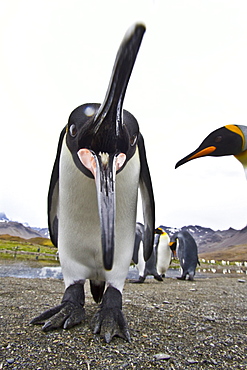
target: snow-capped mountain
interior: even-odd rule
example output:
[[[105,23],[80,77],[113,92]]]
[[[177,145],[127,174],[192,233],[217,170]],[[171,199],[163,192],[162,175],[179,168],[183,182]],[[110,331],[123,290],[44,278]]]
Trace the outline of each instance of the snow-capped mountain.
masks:
[[[208,258],[221,259],[223,256],[232,260],[242,260],[247,261],[247,226],[241,230],[237,230],[230,228],[227,230],[218,230],[216,231],[212,229],[196,225],[189,225],[181,228],[181,230],[186,230],[191,234],[197,243],[199,256],[202,258]],[[49,233],[48,228],[31,227],[28,225],[15,221],[11,221],[4,212],[0,212],[0,235],[8,234],[12,236],[18,236],[22,238],[27,239],[38,237],[49,238]],[[170,236],[180,230],[172,227],[162,225],[162,226]]]
[[[45,228],[31,227],[26,223],[24,224],[17,221],[12,221],[8,218],[4,212],[0,212],[0,235],[4,235],[5,234],[13,236],[18,236],[22,238],[27,239],[38,237],[49,238],[49,233],[48,228]]]
[[[0,222],[8,222],[9,220],[4,212],[0,212]]]
[[[220,259],[223,254],[229,257],[224,257],[234,260],[236,255],[236,259],[247,261],[247,226],[241,230],[237,230],[230,228],[227,230],[214,230],[196,225],[196,226],[189,225],[181,228],[184,231],[188,231],[192,235],[196,242],[198,247],[198,252],[201,257],[216,259]],[[180,230],[169,227],[162,226],[170,236]]]

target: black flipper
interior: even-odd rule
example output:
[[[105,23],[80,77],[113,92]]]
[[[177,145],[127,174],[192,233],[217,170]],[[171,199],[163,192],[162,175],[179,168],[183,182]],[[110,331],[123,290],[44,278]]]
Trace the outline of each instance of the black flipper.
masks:
[[[58,239],[58,218],[57,211],[58,207],[59,187],[59,164],[62,145],[65,133],[66,133],[66,128],[64,128],[61,133],[60,135],[57,152],[56,158],[54,164],[50,182],[49,190],[48,195],[48,223],[50,236],[51,240],[54,245],[54,246],[58,247],[57,241]]]
[[[96,303],[99,303],[102,299],[105,287],[105,282],[103,281],[98,281],[90,280],[90,287],[92,295]]]
[[[119,290],[113,287],[108,287],[105,293],[99,310],[94,317],[92,322],[93,334],[99,334],[104,337],[106,343],[110,342],[114,336],[120,337],[130,342],[130,336],[126,320],[122,311],[122,295]]]
[[[138,222],[137,224],[136,222],[136,229],[135,236],[134,249],[133,253],[132,260],[135,264],[138,264],[138,256],[140,244],[141,242],[144,238],[144,225]]]
[[[139,134],[138,143],[139,154],[141,166],[140,181],[140,188],[142,200],[143,215],[144,221],[144,238],[143,242],[144,252],[144,258],[146,262],[151,255],[153,250],[154,235],[155,225],[155,205],[152,184],[145,151],[144,140],[141,134]]]
[[[79,283],[75,283],[67,288],[64,294],[61,304],[44,312],[40,315],[31,320],[30,324],[38,325],[43,324],[42,330],[46,332],[59,328],[69,329],[74,326],[78,324],[83,320],[85,316],[85,312],[84,305],[85,301],[84,286]]]

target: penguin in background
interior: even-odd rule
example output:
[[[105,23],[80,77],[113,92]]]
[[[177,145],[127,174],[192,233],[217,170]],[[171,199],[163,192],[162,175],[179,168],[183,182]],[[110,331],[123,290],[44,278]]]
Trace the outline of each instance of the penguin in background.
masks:
[[[144,232],[143,253],[146,261],[152,254],[155,207],[151,180],[145,152],[144,140],[139,130],[138,122],[132,114],[122,108],[128,83],[146,27],[141,24],[136,24],[127,31],[117,54],[106,96],[103,104],[90,103],[79,106],[71,113],[67,125],[61,132],[48,195],[48,220],[51,239],[54,245],[58,246],[60,261],[65,284],[65,290],[61,304],[46,311],[31,321],[32,324],[44,324],[43,328],[45,332],[62,327],[67,330],[85,319],[85,299],[84,286],[86,279],[90,280],[91,293],[96,303],[102,302],[92,321],[93,334],[99,333],[108,344],[115,335],[130,341],[130,336],[126,320],[122,310],[122,291],[133,253],[135,234],[138,188],[140,187],[143,206]]]
[[[159,226],[155,231],[156,236],[155,237],[156,242],[154,246],[154,247],[156,251],[156,265],[157,271],[160,276],[165,277],[165,274],[168,269],[171,262],[172,256],[172,250],[170,247],[170,238],[163,227]]]
[[[136,233],[134,249],[133,255],[132,259],[138,269],[139,273],[139,279],[129,281],[132,283],[143,283],[148,275],[152,276],[159,281],[163,281],[162,277],[165,277],[165,273],[169,267],[171,261],[172,255],[172,251],[169,245],[170,239],[168,235],[165,231],[161,226],[155,229],[155,235],[154,242],[153,251],[149,259],[145,262],[143,255],[143,241],[145,236],[143,230],[144,232],[144,227],[141,223],[137,223],[136,228]]]
[[[197,264],[201,265],[198,258],[198,252],[197,245],[194,239],[189,232],[185,231],[180,231],[171,236],[170,242],[170,246],[173,252],[174,256],[178,255],[177,256],[179,260],[182,271],[182,275],[177,279],[185,280],[188,274],[188,280],[193,281]]]
[[[191,160],[205,156],[221,156],[234,155],[234,157],[240,161],[243,166],[245,174],[247,178],[247,126],[239,125],[227,125],[214,131],[207,136],[197,149],[176,163],[175,169]]]
[[[143,283],[145,279],[144,276],[145,266],[146,262],[144,258],[143,250],[144,230],[144,225],[141,223],[137,222],[136,225],[135,239],[132,260],[136,266],[139,272],[139,279],[137,280],[130,280],[131,283]],[[153,250],[152,253],[149,259],[153,256]]]

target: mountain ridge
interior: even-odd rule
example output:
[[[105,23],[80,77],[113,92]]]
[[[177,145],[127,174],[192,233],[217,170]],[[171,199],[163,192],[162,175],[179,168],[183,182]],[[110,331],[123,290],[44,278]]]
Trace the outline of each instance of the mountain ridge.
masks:
[[[214,230],[210,228],[197,225],[184,226],[180,229],[162,225],[162,226],[170,236],[180,230],[187,231],[192,235],[196,242],[198,247],[198,253],[200,258],[220,260],[224,259],[232,261],[247,261],[247,226],[240,230],[237,230],[231,227],[227,230]],[[0,236],[5,235],[16,236],[27,240],[40,237],[49,239],[49,232],[48,228],[31,227],[17,221],[12,221],[2,212],[0,212]]]
[[[26,224],[26,225],[22,223],[17,221],[13,221],[8,218],[4,212],[0,212],[0,235],[9,234],[7,235],[14,236],[18,236],[25,239],[29,239],[37,237],[49,238],[49,232],[48,228],[44,228],[32,227]]]

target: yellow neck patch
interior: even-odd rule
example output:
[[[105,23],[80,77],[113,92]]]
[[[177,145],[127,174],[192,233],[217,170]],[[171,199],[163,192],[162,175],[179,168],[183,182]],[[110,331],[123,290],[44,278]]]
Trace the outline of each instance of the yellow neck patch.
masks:
[[[238,126],[234,125],[227,125],[224,127],[231,131],[239,135],[240,137],[241,135],[242,141],[242,149],[244,149],[245,143],[245,137],[243,133]]]
[[[245,168],[246,166],[247,168],[247,150],[246,150],[241,153],[237,155],[235,155],[235,158],[239,160]]]

